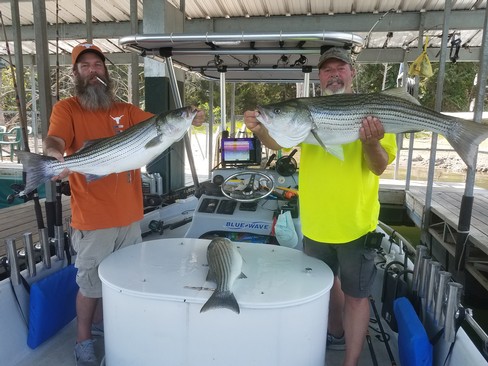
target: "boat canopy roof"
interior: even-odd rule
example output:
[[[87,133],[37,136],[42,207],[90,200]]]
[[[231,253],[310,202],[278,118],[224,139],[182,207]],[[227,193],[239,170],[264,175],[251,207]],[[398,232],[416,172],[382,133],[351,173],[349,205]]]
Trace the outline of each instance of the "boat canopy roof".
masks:
[[[208,79],[219,79],[221,73],[225,73],[225,81],[269,81],[292,82],[302,81],[305,73],[309,73],[310,81],[318,81],[317,64],[321,53],[329,47],[338,46],[351,49],[353,58],[357,56],[363,47],[363,38],[353,33],[333,32],[320,31],[291,33],[280,32],[262,33],[219,33],[191,34],[181,33],[133,35],[120,38],[119,43],[123,48],[136,52],[142,56],[160,59],[171,57],[174,65],[188,71],[195,72]]]

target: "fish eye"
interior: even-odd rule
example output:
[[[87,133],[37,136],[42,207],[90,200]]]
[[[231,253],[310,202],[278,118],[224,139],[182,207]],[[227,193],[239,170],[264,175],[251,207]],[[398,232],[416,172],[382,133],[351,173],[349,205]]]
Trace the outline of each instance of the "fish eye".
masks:
[[[274,113],[279,114],[281,113],[281,109],[279,108],[275,108],[274,111]]]

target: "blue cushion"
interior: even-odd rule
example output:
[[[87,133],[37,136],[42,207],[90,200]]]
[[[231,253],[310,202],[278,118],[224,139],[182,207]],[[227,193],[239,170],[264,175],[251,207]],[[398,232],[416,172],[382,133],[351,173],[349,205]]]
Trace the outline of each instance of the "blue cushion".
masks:
[[[30,297],[29,324],[27,343],[29,347],[33,349],[52,336],[72,320],[76,315],[76,297],[78,290],[78,286],[75,281],[77,270],[73,264],[58,271],[35,283],[31,286]]]
[[[433,361],[433,349],[426,332],[415,311],[409,300],[405,297],[399,297],[394,302],[394,311],[398,326],[398,343],[400,363],[403,366],[431,366]]]

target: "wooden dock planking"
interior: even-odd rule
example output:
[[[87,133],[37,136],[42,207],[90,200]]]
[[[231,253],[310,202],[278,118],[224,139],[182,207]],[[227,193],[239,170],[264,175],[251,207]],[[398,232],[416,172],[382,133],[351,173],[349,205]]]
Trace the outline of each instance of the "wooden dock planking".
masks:
[[[24,247],[23,238],[24,233],[32,232],[33,242],[36,243],[39,241],[39,235],[37,225],[37,221],[34,208],[34,201],[30,201],[25,203],[16,205],[9,207],[0,209],[0,257],[6,256],[6,251],[5,240],[12,238],[16,240],[16,248],[19,249]],[[65,219],[71,216],[70,202],[70,198],[64,195],[62,199],[63,215],[63,224]],[[41,199],[41,206],[43,214],[44,225],[47,225],[45,210],[45,199]]]
[[[466,259],[465,268],[482,287],[488,290],[488,273],[487,268],[483,264],[488,262],[488,190],[480,189],[475,189],[473,194],[474,198],[468,240],[470,249]],[[462,197],[464,193],[464,185],[454,187],[434,187],[432,194],[431,209],[431,214],[435,220],[440,222],[440,226],[435,227],[431,225],[428,231],[443,248],[453,257],[455,257],[456,249],[455,240],[446,232],[453,231],[455,234],[458,230],[458,226]],[[417,215],[423,211],[425,206],[426,187],[416,187],[406,192],[406,204],[410,211]]]
[[[457,230],[458,226],[462,196],[464,192],[462,188],[434,188],[432,195],[431,210],[449,224]],[[488,254],[488,227],[487,223],[488,213],[488,191],[480,189],[474,191],[474,200],[471,220],[470,235],[473,242],[479,249]],[[422,206],[422,211],[425,204],[425,197],[426,191],[425,187],[416,187],[407,192],[407,197],[411,198],[406,202],[415,205],[416,209]]]

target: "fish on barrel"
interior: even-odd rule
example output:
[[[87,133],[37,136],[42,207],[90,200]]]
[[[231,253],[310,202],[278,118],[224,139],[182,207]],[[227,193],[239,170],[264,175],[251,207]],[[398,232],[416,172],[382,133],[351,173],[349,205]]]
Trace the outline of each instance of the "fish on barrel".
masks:
[[[61,162],[52,157],[21,151],[16,152],[20,159],[26,174],[26,185],[23,193],[26,195],[43,183],[58,175],[66,168],[73,172],[83,173],[89,182],[110,174],[122,172],[140,168],[158,156],[175,142],[181,139],[188,130],[197,112],[196,108],[188,106],[159,114],[133,126],[122,132],[111,137],[99,139],[85,143],[82,149],[67,157]]]
[[[387,133],[400,133],[427,130],[443,135],[470,169],[474,167],[478,145],[488,137],[488,125],[445,115],[422,106],[417,100],[402,88],[393,88],[380,93],[362,94],[338,94],[326,96],[291,99],[283,102],[256,107],[260,115],[256,118],[268,129],[269,134],[280,146],[288,148],[303,142],[320,145],[329,152],[342,160],[343,156],[342,144],[349,143],[359,139],[359,131],[362,118],[371,115],[379,118]]]
[[[218,237],[211,240],[207,248],[207,259],[209,267],[208,275],[206,280],[215,282],[217,286],[213,293],[207,301],[201,308],[200,312],[204,312],[211,309],[220,308],[226,308],[240,314],[240,307],[232,291],[233,284],[237,278],[248,278],[241,272],[243,260],[235,244],[228,239],[222,237]]]

